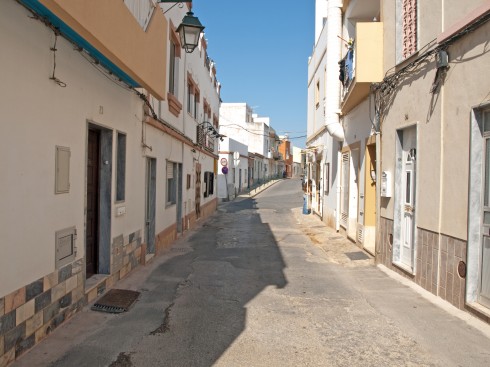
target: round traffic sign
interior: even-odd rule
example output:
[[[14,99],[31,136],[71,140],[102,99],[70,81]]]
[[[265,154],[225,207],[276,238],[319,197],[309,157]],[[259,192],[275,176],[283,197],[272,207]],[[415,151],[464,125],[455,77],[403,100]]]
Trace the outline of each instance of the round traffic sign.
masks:
[[[224,166],[223,168],[222,166],[222,172],[223,174],[227,174],[228,172],[228,167]]]
[[[220,162],[222,166],[226,166],[227,164],[227,159],[223,157],[224,158],[221,158]]]

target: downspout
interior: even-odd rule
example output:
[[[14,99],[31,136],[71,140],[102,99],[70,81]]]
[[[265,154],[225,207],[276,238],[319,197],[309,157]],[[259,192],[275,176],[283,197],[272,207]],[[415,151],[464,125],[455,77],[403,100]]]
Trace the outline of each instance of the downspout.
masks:
[[[341,168],[341,142],[345,140],[344,130],[340,123],[340,92],[341,88],[340,81],[338,77],[338,63],[341,59],[341,55],[342,43],[339,37],[342,33],[342,0],[329,0],[328,4],[327,23],[327,42],[326,65],[326,76],[327,80],[325,88],[325,125],[328,132],[333,138],[339,142],[339,146],[337,150],[337,167]],[[341,182],[337,182],[336,199],[337,203],[336,207],[335,224],[336,231],[340,231]]]
[[[342,35],[342,0],[329,0],[328,4],[327,27],[327,42],[326,65],[326,76],[327,80],[325,88],[325,123],[328,133],[335,139],[339,141],[344,141],[344,131],[340,123],[339,117],[340,111],[340,92],[341,88],[340,81],[338,77],[338,63],[341,59],[342,40],[338,37]]]
[[[340,218],[341,196],[341,186],[340,175],[337,175],[337,178],[338,182],[336,186],[336,202],[337,200],[336,212],[335,221],[336,219],[335,228],[338,233],[340,230]],[[338,170],[340,169],[341,170],[342,159],[342,155],[340,147],[337,151],[337,164]]]

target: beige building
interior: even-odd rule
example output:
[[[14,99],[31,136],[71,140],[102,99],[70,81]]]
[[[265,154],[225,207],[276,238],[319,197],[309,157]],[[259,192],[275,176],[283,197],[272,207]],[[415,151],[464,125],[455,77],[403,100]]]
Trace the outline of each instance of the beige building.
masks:
[[[482,0],[456,1],[432,1],[401,0],[397,1],[382,1],[381,15],[384,31],[384,81],[375,85],[373,96],[380,125],[381,146],[376,177],[380,192],[379,213],[379,235],[376,252],[378,262],[402,274],[429,291],[459,308],[473,312],[487,321],[490,314],[490,269],[488,193],[490,188],[488,162],[490,158],[487,132],[490,119],[489,74],[490,56],[487,49],[490,32],[490,3]]]
[[[189,6],[176,7],[164,14],[171,5],[156,7],[141,1],[126,1],[6,0],[0,3],[0,42],[9,52],[2,53],[0,64],[2,71],[0,158],[3,173],[0,179],[1,195],[0,223],[4,240],[0,246],[0,366],[5,366],[45,337],[49,332],[82,307],[104,293],[133,269],[167,248],[181,233],[215,210],[217,203],[215,185],[217,145],[203,126],[218,126],[220,86],[216,78],[216,69],[206,53],[206,42],[203,37],[193,54],[183,53],[176,30]]]

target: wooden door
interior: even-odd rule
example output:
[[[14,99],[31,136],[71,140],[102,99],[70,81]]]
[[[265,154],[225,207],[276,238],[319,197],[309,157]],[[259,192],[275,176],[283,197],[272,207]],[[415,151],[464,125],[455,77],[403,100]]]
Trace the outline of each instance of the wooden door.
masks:
[[[96,130],[89,130],[88,135],[87,172],[87,188],[86,186],[87,198],[86,227],[85,251],[86,255],[86,274],[87,278],[98,272],[98,246],[99,224],[99,175],[100,165],[100,132]]]

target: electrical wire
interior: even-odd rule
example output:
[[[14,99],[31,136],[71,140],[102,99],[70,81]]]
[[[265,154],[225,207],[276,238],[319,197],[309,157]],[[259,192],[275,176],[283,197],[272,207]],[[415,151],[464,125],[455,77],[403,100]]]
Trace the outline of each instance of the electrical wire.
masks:
[[[67,84],[59,79],[55,76],[56,66],[56,54],[57,50],[56,45],[57,47],[57,41],[59,32],[57,30],[53,29],[54,34],[55,36],[54,45],[50,49],[53,53],[53,70],[52,75],[49,79],[54,81],[57,85],[63,88],[64,88],[68,85]]]
[[[490,13],[487,13],[474,22],[453,35],[433,48],[434,44],[434,40],[430,42],[422,48],[429,48],[417,58],[399,70],[385,77],[382,82],[371,84],[371,91],[374,95],[375,115],[381,123],[386,107],[389,106],[393,99],[399,86],[409,77],[413,77],[413,73],[417,72],[418,68],[426,65],[431,61],[428,59],[435,55],[440,51],[445,51],[455,42],[469,33],[472,32],[490,20]],[[443,79],[444,73],[437,72],[431,89],[431,93],[436,92],[440,83]],[[376,128],[376,132],[380,133],[380,122]],[[388,75],[396,66],[388,70]]]

